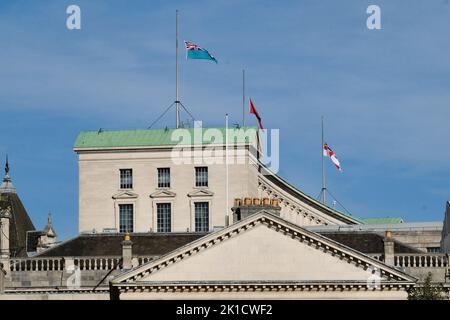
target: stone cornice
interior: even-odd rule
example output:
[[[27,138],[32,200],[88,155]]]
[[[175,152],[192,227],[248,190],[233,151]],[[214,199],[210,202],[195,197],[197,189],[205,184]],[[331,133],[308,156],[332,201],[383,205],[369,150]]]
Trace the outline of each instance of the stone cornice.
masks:
[[[238,292],[278,292],[301,291],[368,291],[394,290],[397,291],[407,289],[413,286],[413,283],[397,282],[381,282],[377,287],[371,286],[365,282],[345,281],[326,281],[316,282],[302,281],[297,282],[293,281],[285,282],[268,282],[256,281],[252,282],[248,281],[238,282],[216,282],[211,281],[202,283],[192,282],[143,282],[135,283],[113,284],[114,287],[121,292]]]

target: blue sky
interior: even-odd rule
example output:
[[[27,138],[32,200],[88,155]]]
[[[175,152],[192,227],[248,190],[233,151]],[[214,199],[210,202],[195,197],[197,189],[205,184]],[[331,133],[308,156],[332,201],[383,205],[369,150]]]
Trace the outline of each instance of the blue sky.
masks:
[[[34,1],[2,0],[0,7],[0,158],[9,153],[12,179],[37,229],[45,225],[47,212],[51,210],[60,240],[77,234],[78,184],[77,159],[71,148],[80,130],[146,128],[174,99],[174,9],[180,9],[180,39],[193,41],[206,48],[219,60],[219,64],[181,59],[181,99],[194,115],[207,126],[223,125],[224,113],[229,112],[232,124],[241,120],[241,70],[245,67],[247,76],[247,95],[251,96],[267,128],[280,128],[281,147],[280,174],[305,192],[316,197],[321,187],[320,116],[325,115],[327,141],[341,160],[345,172],[337,172],[330,162],[326,162],[328,186],[341,203],[353,214],[361,217],[402,216],[408,221],[442,220],[445,202],[450,199],[450,90],[449,0],[341,1],[244,1],[226,0],[212,1],[38,0]],[[66,28],[66,7],[74,3],[81,7],[82,29],[70,31]],[[381,6],[382,30],[368,30],[366,8],[370,3]],[[159,123],[159,127],[173,126],[174,114],[170,113]],[[248,116],[252,125],[257,122]]]

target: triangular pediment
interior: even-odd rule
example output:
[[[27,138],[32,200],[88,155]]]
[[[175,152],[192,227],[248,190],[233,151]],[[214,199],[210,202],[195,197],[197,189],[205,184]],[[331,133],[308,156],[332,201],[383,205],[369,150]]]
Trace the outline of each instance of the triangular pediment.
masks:
[[[134,199],[138,198],[138,195],[135,193],[131,191],[127,190],[128,191],[122,191],[112,196],[113,199]]]
[[[292,224],[267,212],[262,211],[225,229],[210,234],[145,265],[139,267],[117,277],[112,283],[131,283],[135,284],[156,283],[178,283],[183,282],[196,283],[215,282],[213,283],[246,282],[250,281],[257,282],[346,283],[351,282],[366,285],[375,272],[381,282],[398,283],[414,283],[414,278],[341,244]]]
[[[176,193],[173,192],[169,190],[161,189],[163,190],[159,190],[151,194],[150,195],[151,198],[172,198],[176,196]]]
[[[215,194],[207,189],[197,189],[192,191],[187,194],[190,197],[207,197],[212,196]]]

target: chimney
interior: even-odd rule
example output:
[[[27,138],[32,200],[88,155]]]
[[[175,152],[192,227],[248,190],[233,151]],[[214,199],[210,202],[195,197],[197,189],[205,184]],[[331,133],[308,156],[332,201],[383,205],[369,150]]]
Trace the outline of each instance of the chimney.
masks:
[[[125,271],[126,270],[132,269],[132,247],[133,243],[130,238],[130,234],[126,233],[124,239],[124,241],[122,241],[122,267]]]
[[[280,212],[281,208],[278,204],[278,199],[261,198],[263,199],[246,197],[242,200],[241,198],[236,198],[234,201],[234,207],[232,208],[233,214],[233,221],[237,222],[263,210],[275,215],[280,216]]]
[[[392,231],[388,230],[386,230],[384,240],[384,263],[388,265],[394,266],[394,240],[392,237]]]

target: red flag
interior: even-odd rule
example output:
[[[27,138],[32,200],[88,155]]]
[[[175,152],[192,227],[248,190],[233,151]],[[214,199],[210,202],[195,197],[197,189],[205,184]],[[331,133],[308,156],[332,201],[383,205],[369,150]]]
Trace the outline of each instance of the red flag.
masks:
[[[254,106],[252,101],[250,97],[249,99],[250,105],[250,113],[255,115],[258,121],[259,125],[261,129],[264,129],[262,123],[261,118],[258,113],[255,107]]]

